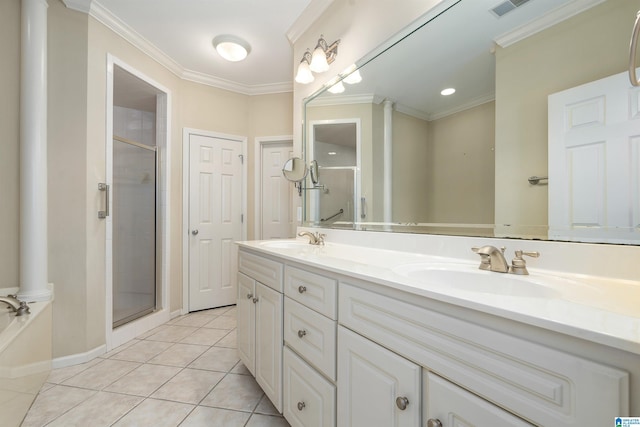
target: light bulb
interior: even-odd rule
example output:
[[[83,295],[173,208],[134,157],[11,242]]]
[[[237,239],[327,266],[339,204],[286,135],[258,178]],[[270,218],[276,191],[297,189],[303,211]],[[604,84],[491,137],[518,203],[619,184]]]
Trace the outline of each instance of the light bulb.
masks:
[[[345,88],[341,81],[337,83],[328,88],[328,91],[334,94],[338,94],[344,92],[345,90]]]
[[[329,68],[329,64],[328,64],[325,51],[323,50],[321,46],[317,46],[313,53],[311,62],[309,68],[314,72],[319,73],[326,72]]]
[[[350,84],[354,84],[358,83],[362,81],[362,78],[359,72],[359,70],[355,70],[355,71],[351,73],[343,79],[344,82]]]
[[[297,82],[303,84],[308,84],[314,81],[314,77],[310,69],[308,62],[304,60],[299,64],[295,80]]]

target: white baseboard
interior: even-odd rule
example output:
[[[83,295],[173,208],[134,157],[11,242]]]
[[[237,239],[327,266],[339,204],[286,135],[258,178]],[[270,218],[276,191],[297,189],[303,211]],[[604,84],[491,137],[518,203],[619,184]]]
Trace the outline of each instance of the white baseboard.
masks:
[[[56,369],[79,364],[85,363],[101,355],[106,353],[106,345],[104,344],[93,349],[83,353],[79,353],[67,356],[52,359],[52,368]]]

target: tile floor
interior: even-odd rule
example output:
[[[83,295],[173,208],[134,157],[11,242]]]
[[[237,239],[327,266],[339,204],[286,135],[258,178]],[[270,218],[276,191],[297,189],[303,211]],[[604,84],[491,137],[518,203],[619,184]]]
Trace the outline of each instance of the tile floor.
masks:
[[[41,390],[24,420],[21,427],[60,426],[119,426],[164,426],[285,427],[290,425],[278,413],[239,359],[236,352],[236,328],[235,307],[225,307],[181,316],[87,363],[54,370]]]

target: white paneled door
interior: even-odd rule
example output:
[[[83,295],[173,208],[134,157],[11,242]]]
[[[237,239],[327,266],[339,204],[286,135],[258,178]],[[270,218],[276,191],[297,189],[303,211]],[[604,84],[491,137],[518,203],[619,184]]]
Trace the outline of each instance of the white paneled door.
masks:
[[[234,242],[242,239],[242,144],[237,141],[194,134],[189,134],[189,240],[189,311],[193,311],[233,304],[236,302],[236,276],[237,262]]]
[[[262,239],[274,239],[295,237],[295,227],[293,218],[292,191],[293,186],[284,177],[282,171],[284,163],[293,156],[292,142],[290,141],[280,143],[264,144],[262,151],[262,166],[261,189],[262,198],[261,221]]]
[[[640,88],[631,87],[626,72],[563,91],[549,96],[549,233],[551,239],[616,243],[640,243]]]

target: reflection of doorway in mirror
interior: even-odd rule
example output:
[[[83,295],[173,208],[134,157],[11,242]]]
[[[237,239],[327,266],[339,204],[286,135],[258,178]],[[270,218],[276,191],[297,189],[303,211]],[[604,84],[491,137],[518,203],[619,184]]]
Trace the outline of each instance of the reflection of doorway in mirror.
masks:
[[[309,161],[315,160],[318,164],[319,174],[318,189],[310,191],[309,198],[309,221],[321,225],[325,225],[343,222],[348,223],[355,223],[360,216],[360,207],[357,201],[361,198],[360,169],[360,118],[347,119],[312,121],[309,126],[310,132]]]
[[[549,238],[559,240],[637,244],[640,240],[640,90],[629,86],[628,76],[625,72],[550,95],[549,104]]]

